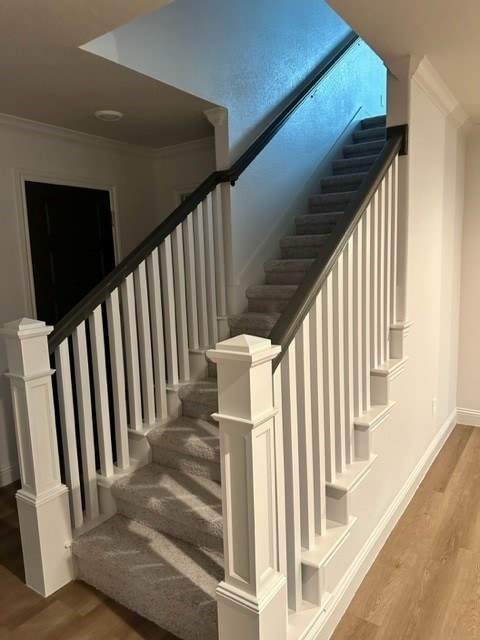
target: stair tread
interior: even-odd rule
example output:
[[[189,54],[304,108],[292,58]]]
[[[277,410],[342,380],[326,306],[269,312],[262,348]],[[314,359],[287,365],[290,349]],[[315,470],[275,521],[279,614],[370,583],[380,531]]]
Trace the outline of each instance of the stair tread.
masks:
[[[351,516],[349,520],[348,524],[342,524],[332,521],[327,521],[327,530],[325,534],[321,536],[317,535],[315,538],[315,544],[310,550],[302,549],[301,558],[302,564],[316,568],[325,565],[335,551],[341,544],[355,523],[357,518]]]
[[[313,246],[322,245],[329,236],[329,234],[313,234],[309,235],[301,235],[287,236],[283,237],[280,241],[280,247],[301,246]]]
[[[190,475],[178,470],[165,467],[152,463],[138,469],[132,474],[116,481],[112,486],[112,494],[115,498],[159,516],[178,523],[179,533],[181,528],[186,528],[190,531],[195,530],[206,532],[215,537],[222,538],[221,488],[218,483],[208,478]]]
[[[368,172],[369,171],[364,171],[360,172],[348,173],[337,175],[328,176],[321,179],[322,189],[329,188],[341,187],[345,185],[353,184],[359,186],[363,181]],[[341,191],[347,191],[349,190],[343,189]]]
[[[179,387],[178,392],[178,397],[182,400],[191,400],[202,403],[209,403],[212,397],[218,393],[217,380],[214,378],[206,378],[203,380],[190,382]]]
[[[246,292],[246,297],[249,299],[261,298],[268,299],[276,299],[289,300],[293,295],[297,289],[297,285],[292,285],[288,284],[282,285],[263,284],[249,287]]]
[[[319,213],[308,213],[297,216],[295,219],[297,223],[309,223],[313,224],[328,223],[330,222],[335,223],[340,219],[344,212],[321,212]]]
[[[360,156],[377,155],[381,150],[385,143],[383,139],[371,141],[356,143],[349,145],[344,146],[344,153],[345,157]]]
[[[147,436],[147,440],[153,448],[158,447],[163,451],[168,450],[219,463],[220,457],[220,448],[218,426],[214,421],[198,418],[191,418],[187,416],[181,416],[151,431]]]
[[[352,190],[349,190],[332,193],[325,193],[315,194],[309,197],[309,202],[319,203],[318,202],[324,203],[328,203],[347,202],[351,200],[356,192],[356,188]]]
[[[377,127],[369,127],[365,129],[363,128],[353,133],[353,141],[363,141],[377,139],[386,138],[386,130],[384,126],[379,126]]]
[[[257,321],[262,324],[267,328],[273,328],[281,314],[277,313],[248,312],[247,312],[243,313],[228,317],[229,326],[237,325],[243,321]]]
[[[335,480],[331,482],[326,482],[326,486],[334,489],[338,489],[347,492],[352,491],[357,484],[364,478],[377,456],[373,453],[368,460],[356,460],[346,466],[345,472],[337,474]]]
[[[72,550],[77,559],[79,578],[99,589],[115,600],[145,617],[184,640],[209,640],[217,635],[216,587],[223,577],[222,555],[210,550],[200,548],[158,532],[145,525],[130,520],[120,515],[116,515],[94,529],[73,541]]]
[[[279,259],[277,260],[271,260],[264,263],[264,270],[269,272],[270,271],[297,271],[308,272],[315,259]]]

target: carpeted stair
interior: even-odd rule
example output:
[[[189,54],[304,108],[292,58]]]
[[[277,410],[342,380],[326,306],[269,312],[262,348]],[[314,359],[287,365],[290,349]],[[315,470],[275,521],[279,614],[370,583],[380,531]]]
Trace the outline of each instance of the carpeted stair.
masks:
[[[321,179],[321,193],[309,197],[309,213],[296,217],[296,234],[282,238],[280,242],[281,259],[271,260],[264,263],[265,284],[251,287],[246,291],[249,311],[229,318],[229,324],[232,336],[244,333],[264,337],[268,336],[303,278],[320,252],[330,234],[363,181],[385,143],[385,116],[363,119],[360,129],[353,134],[353,143],[345,146],[343,151],[344,159],[334,161],[332,165],[333,175]]]
[[[153,451],[153,462],[112,484],[112,492],[117,502],[118,514],[73,542],[80,578],[184,640],[214,640],[217,636],[215,588],[223,577],[220,460],[218,428],[211,416],[217,409],[216,366],[208,362],[208,378],[181,386],[178,392],[183,415],[151,431],[147,437]],[[344,159],[333,162],[333,176],[322,179],[322,194],[310,197],[309,214],[298,216],[296,222],[297,234],[280,240],[282,258],[265,262],[266,283],[247,289],[248,312],[228,319],[232,335],[244,333],[267,337],[349,202],[360,185],[384,143],[385,119],[380,117],[363,120],[361,129],[353,135],[354,143],[344,148]]]

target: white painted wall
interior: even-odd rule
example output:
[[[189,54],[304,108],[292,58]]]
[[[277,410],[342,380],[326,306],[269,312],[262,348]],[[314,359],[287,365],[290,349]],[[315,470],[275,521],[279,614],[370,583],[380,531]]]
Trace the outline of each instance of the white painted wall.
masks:
[[[219,2],[215,0],[178,0],[85,45],[86,49],[228,108],[230,162],[234,162],[283,106],[287,97],[350,31],[348,26],[323,0],[299,0],[293,4],[287,0],[247,0],[241,3]],[[231,252],[227,249],[231,271],[229,282],[230,312],[239,312],[246,306],[244,289],[263,280],[262,263],[267,258],[274,257],[278,251],[278,237],[293,230],[293,216],[306,212],[307,189],[319,190],[319,175],[329,169],[320,162],[363,108],[362,115],[384,114],[385,74],[383,63],[363,44],[357,47],[332,73],[240,179],[231,194]]]
[[[480,268],[480,254],[478,246],[480,235],[480,132],[476,131],[467,141],[466,168],[465,211],[463,237],[461,297],[460,338],[458,393],[459,420],[465,423],[480,426],[480,386],[479,382],[480,360],[480,340],[478,328],[480,313],[480,286],[479,282]]]
[[[0,325],[20,317],[33,315],[30,300],[28,284],[29,280],[25,265],[24,235],[22,231],[22,212],[19,174],[23,174],[52,181],[114,189],[116,211],[119,228],[121,255],[125,256],[165,217],[176,207],[175,187],[187,184],[197,185],[214,170],[213,145],[211,141],[181,145],[154,152],[64,130],[0,115]],[[3,374],[6,369],[5,347],[2,339],[0,343],[0,486],[18,477],[18,473],[9,385]]]
[[[329,567],[327,574],[327,590],[334,587],[348,571],[353,571],[352,590],[347,592],[332,619],[332,625],[340,616],[374,556],[369,551],[401,514],[442,440],[456,422],[456,397],[459,307],[459,289],[461,258],[465,146],[464,139],[438,106],[413,79],[410,83],[410,147],[408,156],[400,161],[409,165],[407,276],[407,319],[414,322],[406,341],[406,353],[409,357],[405,371],[391,382],[391,399],[396,402],[389,419],[373,433],[373,450],[378,456],[369,474],[352,493],[352,514],[360,516],[348,539]],[[432,398],[437,398],[437,414],[432,416]]]

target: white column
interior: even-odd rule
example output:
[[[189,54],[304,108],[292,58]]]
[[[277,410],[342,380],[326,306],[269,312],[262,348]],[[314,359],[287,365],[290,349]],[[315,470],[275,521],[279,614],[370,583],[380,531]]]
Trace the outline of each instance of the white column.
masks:
[[[54,371],[50,367],[47,337],[53,329],[40,321],[25,318],[6,324],[0,332],[6,339],[9,372],[5,375],[10,378],[22,488],[16,494],[27,586],[46,597],[75,578],[70,546],[72,538],[67,487],[61,483],[51,377]]]
[[[273,396],[272,361],[279,352],[281,347],[272,346],[270,340],[246,335],[241,335],[217,344],[216,349],[208,351],[208,355],[218,366],[219,413],[214,415],[220,427],[225,578],[217,589],[220,640],[287,640],[287,604],[286,577],[279,572],[277,546],[278,541],[276,499],[275,438]]]

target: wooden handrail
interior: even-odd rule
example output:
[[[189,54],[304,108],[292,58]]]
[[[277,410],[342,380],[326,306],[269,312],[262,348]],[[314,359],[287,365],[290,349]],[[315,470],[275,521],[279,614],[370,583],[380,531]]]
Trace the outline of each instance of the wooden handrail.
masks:
[[[345,211],[322,247],[320,253],[303,279],[281,315],[269,336],[272,344],[281,345],[282,350],[273,362],[273,371],[277,368],[288,348],[298,332],[303,321],[311,309],[322,287],[355,229],[362,215],[375,193],[397,154],[406,155],[408,136],[408,125],[387,128],[387,142],[369,171],[362,184],[348,205]]]
[[[288,104],[255,141],[228,170],[214,172],[188,197],[88,294],[58,323],[49,338],[49,350],[52,354],[57,348],[94,310],[101,303],[128,277],[149,254],[163,242],[168,235],[192,213],[195,209],[220,183],[227,182],[234,183],[244,171],[295,112],[325,76],[359,40],[359,36],[351,32],[332,53],[295,92]]]

